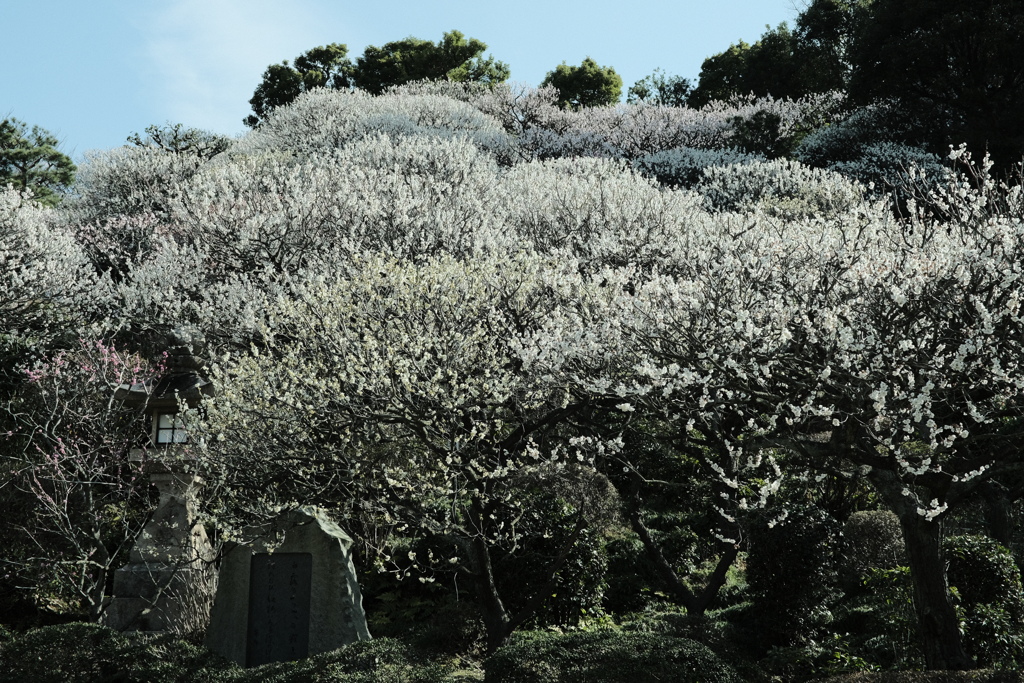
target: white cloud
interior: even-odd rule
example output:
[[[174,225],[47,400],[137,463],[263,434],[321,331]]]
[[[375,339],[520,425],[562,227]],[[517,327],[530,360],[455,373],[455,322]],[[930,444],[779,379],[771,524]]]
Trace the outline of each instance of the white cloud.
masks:
[[[317,14],[316,0],[175,0],[150,14],[142,30],[147,44],[149,80],[156,108],[166,120],[228,134],[240,132],[243,128],[241,121],[249,112],[248,101],[267,65],[294,57],[307,49],[323,43],[323,17]],[[330,32],[339,36],[326,42],[343,41],[341,26],[335,26]]]

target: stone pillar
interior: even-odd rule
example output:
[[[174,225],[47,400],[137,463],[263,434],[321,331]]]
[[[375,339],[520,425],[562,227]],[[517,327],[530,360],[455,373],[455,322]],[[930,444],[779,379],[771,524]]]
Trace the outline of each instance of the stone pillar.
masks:
[[[196,522],[196,496],[203,483],[197,476],[174,471],[161,463],[154,463],[150,472],[150,481],[159,489],[159,504],[129,553],[129,563],[115,572],[111,599],[100,622],[119,631],[165,631],[178,634],[202,632],[208,623],[217,577],[213,565],[215,554],[202,525]]]

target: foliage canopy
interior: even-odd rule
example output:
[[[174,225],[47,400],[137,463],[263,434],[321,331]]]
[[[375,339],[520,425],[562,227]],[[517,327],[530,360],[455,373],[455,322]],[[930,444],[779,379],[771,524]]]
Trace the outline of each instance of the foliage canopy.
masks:
[[[541,87],[552,86],[558,91],[558,103],[564,107],[573,108],[609,106],[619,101],[622,93],[622,80],[612,67],[601,67],[591,58],[587,56],[579,66],[570,66],[564,62],[546,75]]]
[[[989,150],[998,165],[1004,168],[1019,161],[1024,153],[1024,133],[1019,125],[1024,104],[1024,52],[1020,49],[1024,26],[1024,6],[1014,0],[986,0],[982,2],[923,0],[902,1],[875,0],[852,49],[853,76],[850,86],[851,98],[860,105],[879,100],[893,100],[904,113],[912,114],[928,123],[923,131],[934,151],[943,152],[950,143],[965,142],[977,156]]]
[[[419,80],[447,80],[455,82],[475,82],[489,84],[504,82],[511,75],[507,65],[490,57],[481,57],[488,45],[477,39],[468,38],[460,32],[454,30],[445,33],[437,43],[412,37],[387,43],[380,47],[368,46],[356,63],[354,73],[356,86],[378,95],[387,88]]]
[[[352,84],[353,65],[349,59],[347,45],[334,43],[313,48],[295,58],[293,67],[286,61],[268,66],[250,101],[253,111],[244,121],[247,126],[254,127],[267,117],[275,108],[290,103],[300,94],[319,87],[346,88]]]
[[[347,45],[335,43],[311,49],[296,58],[293,66],[286,61],[268,67],[250,102],[254,112],[244,120],[246,126],[254,127],[262,123],[273,110],[294,100],[302,93],[318,88],[345,89],[356,87],[376,95],[388,88],[419,80],[481,83],[491,85],[506,81],[511,73],[508,66],[490,56],[481,56],[488,46],[481,41],[453,30],[445,33],[437,43],[413,37],[387,43],[380,47],[369,45],[355,63],[349,59]]]
[[[22,193],[30,192],[35,199],[41,203],[52,206],[60,201],[62,191],[73,181],[76,168],[70,159],[57,149],[59,142],[52,134],[37,126],[29,128],[27,124],[14,118],[0,119],[0,189],[9,184]]]
[[[581,548],[620,526],[619,506],[627,498],[632,532],[650,531],[645,551],[655,558],[669,522],[644,519],[652,498],[698,472],[707,514],[677,514],[688,525],[717,589],[757,511],[778,495],[785,481],[868,481],[877,502],[895,513],[905,542],[928,665],[954,667],[968,663],[941,555],[940,523],[993,480],[1020,471],[1024,396],[1024,326],[1020,314],[1022,204],[1019,182],[998,183],[961,148],[942,166],[935,160],[924,192],[918,170],[873,169],[913,193],[900,212],[829,162],[848,135],[852,165],[873,119],[846,120],[834,94],[787,99],[745,97],[696,108],[626,104],[616,107],[563,106],[557,89],[476,88],[439,80],[411,83],[381,92],[313,87],[214,156],[159,129],[131,146],[89,157],[69,198],[55,210],[2,194],[3,321],[22,316],[41,341],[31,349],[52,367],[79,343],[60,336],[61,325],[153,360],[171,331],[187,337],[219,394],[204,405],[188,462],[208,481],[203,513],[224,535],[302,504],[319,504],[360,537],[379,565],[401,571],[414,563],[423,578],[458,576],[483,614],[492,650],[533,617]],[[537,558],[535,594],[508,598],[500,574],[527,551]],[[765,159],[811,130],[803,149],[819,168],[790,159]],[[694,574],[676,552],[660,552],[676,580]],[[60,411],[27,411],[26,425]],[[108,401],[91,424],[115,417]],[[4,330],[5,339],[21,340],[21,323]],[[710,603],[691,589],[693,611]]]

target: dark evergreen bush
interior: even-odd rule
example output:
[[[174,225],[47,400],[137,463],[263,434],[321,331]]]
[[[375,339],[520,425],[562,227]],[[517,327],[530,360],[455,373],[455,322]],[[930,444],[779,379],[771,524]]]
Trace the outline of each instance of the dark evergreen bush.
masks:
[[[123,634],[95,624],[73,623],[34,629],[17,635],[0,646],[0,682],[71,683],[97,683],[105,681],[124,683],[148,683],[154,681],[169,683],[192,681],[197,671],[204,670],[209,680],[221,680],[233,666],[207,650],[169,636],[150,636]]]
[[[956,589],[963,626],[965,646],[981,667],[1018,668],[1024,665],[1024,593],[1019,570],[1010,551],[988,537],[980,536],[953,536],[944,540],[944,551],[948,566],[947,575],[949,584]]]
[[[692,615],[679,611],[667,611],[642,614],[622,625],[623,631],[654,634],[688,639],[707,646],[724,661],[728,661],[742,679],[750,683],[768,679],[752,657],[757,639],[748,622],[749,602],[702,615]]]
[[[806,164],[818,167],[827,167],[836,162],[851,161],[860,157],[865,146],[882,142],[894,141],[905,137],[908,130],[908,120],[893,108],[885,105],[856,109],[845,119],[834,124],[822,127],[803,138],[794,150],[793,157]]]
[[[779,520],[779,513],[767,511],[751,526],[749,548],[746,564],[748,589],[753,605],[752,614],[764,652],[771,647],[795,645],[815,636],[815,631],[831,619],[830,606],[837,594],[837,562],[841,539],[839,523],[821,510],[811,507],[791,507],[783,520]]]
[[[917,618],[912,601],[912,584],[909,567],[899,566],[891,569],[875,568],[867,569],[863,580],[862,591],[846,604],[847,611],[836,624],[836,629],[851,633],[852,651],[858,656],[879,667],[887,669],[912,669],[922,667],[924,663]]]
[[[971,671],[927,671],[881,672],[861,673],[838,676],[820,680],[819,683],[1024,683],[1024,673],[1019,672],[984,670],[973,670]]]
[[[584,528],[550,584],[550,568],[561,552],[566,538],[571,535],[576,519],[573,506],[563,498],[551,495],[551,487],[524,486],[519,495],[534,500],[523,513],[507,520],[507,528],[517,527],[522,535],[494,543],[491,553],[496,585],[507,610],[514,615],[539,591],[545,590],[541,604],[526,622],[526,627],[557,626],[577,627],[582,620],[602,616],[608,556],[605,530],[600,524]],[[390,547],[391,565],[388,572],[366,572],[360,579],[370,632],[376,635],[437,643],[444,640],[443,651],[449,654],[466,654],[475,647],[483,632],[474,582],[467,581],[460,569],[470,563],[464,546],[442,536],[422,538]]]
[[[397,640],[386,638],[379,638],[352,644],[343,648],[295,662],[274,663],[237,671],[230,681],[236,683],[441,683],[452,668],[444,663],[433,663],[409,646]],[[214,683],[217,679],[211,678],[209,683]]]
[[[425,541],[407,546],[395,547],[389,550],[394,559],[394,571],[376,571],[372,569],[360,574],[360,584],[370,632],[376,636],[391,638],[403,638],[424,627],[441,608],[452,599],[454,592],[451,588],[453,574],[433,567],[422,568],[407,558],[410,550],[421,556],[426,556],[428,551],[433,550]]]
[[[562,500],[542,501],[523,515],[520,524],[531,524],[544,532],[522,537],[514,553],[497,550],[493,557],[497,586],[507,608],[514,614],[547,582],[547,571],[559,553],[574,521],[570,511]],[[601,615],[608,561],[604,533],[600,530],[585,528],[555,577],[554,585],[526,627],[558,626],[575,627],[584,619]]]
[[[994,540],[984,536],[964,535],[947,537],[944,541],[944,550],[948,564],[948,579],[950,584],[957,587],[961,601],[965,604],[1001,603],[1016,617],[1024,616],[1024,592],[1022,588],[1020,573],[1009,551]]]
[[[447,663],[432,662],[422,653],[396,640],[383,638],[362,642],[295,662],[272,663],[250,669],[243,669],[200,647],[167,635],[123,634],[95,624],[77,623],[29,630],[0,645],[0,683],[324,683],[340,681],[347,683],[440,683],[453,667]]]
[[[525,632],[513,635],[509,642],[485,661],[486,683],[653,683],[667,681],[679,683],[739,683],[742,679],[707,647],[691,640],[649,633],[631,633],[606,630],[564,634],[543,631]]]
[[[761,110],[748,117],[739,116],[732,119],[733,131],[732,144],[750,154],[763,155],[770,159],[792,156],[793,151],[809,131],[797,129],[785,135],[782,129],[782,119],[777,113]]]
[[[476,604],[463,600],[458,602],[449,601],[439,606],[433,616],[413,632],[410,640],[415,646],[428,652],[456,656],[474,656],[483,653],[486,638],[485,627]]]
[[[963,637],[966,650],[982,667],[1001,668],[1019,668],[1024,662],[1024,596],[1019,571],[1010,552],[991,539],[983,536],[952,536],[943,540],[948,582],[956,596],[956,605],[963,623]],[[853,652],[876,665],[886,668],[908,669],[923,665],[917,621],[912,602],[912,586],[908,567],[901,566],[892,569],[872,568],[866,570],[862,592],[847,605],[847,612],[836,627],[855,634]]]
[[[635,534],[627,533],[610,541],[606,546],[608,555],[607,588],[604,594],[604,608],[611,613],[618,614],[640,611],[652,601],[658,599],[657,591],[661,589],[660,580],[640,540]]]
[[[854,512],[843,526],[843,547],[840,564],[840,577],[845,588],[849,592],[862,583],[871,569],[890,569],[907,564],[906,553],[899,521],[895,514],[889,511],[878,510]]]

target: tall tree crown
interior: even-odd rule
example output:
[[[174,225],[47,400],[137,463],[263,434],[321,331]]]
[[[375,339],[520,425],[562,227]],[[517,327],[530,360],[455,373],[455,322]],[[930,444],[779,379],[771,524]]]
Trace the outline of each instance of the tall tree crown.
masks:
[[[596,107],[613,105],[621,99],[623,81],[612,67],[603,67],[587,56],[579,66],[571,66],[564,62],[547,74],[541,86],[553,86],[558,91],[558,101],[561,106],[574,109],[585,107]]]
[[[74,180],[75,166],[71,160],[57,149],[59,142],[52,134],[37,126],[29,128],[27,124],[13,118],[0,120],[0,189],[9,184],[22,193],[31,192],[37,201],[52,206],[60,201],[60,193]]]

